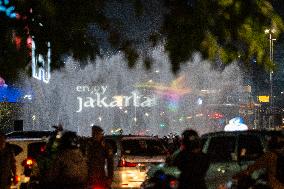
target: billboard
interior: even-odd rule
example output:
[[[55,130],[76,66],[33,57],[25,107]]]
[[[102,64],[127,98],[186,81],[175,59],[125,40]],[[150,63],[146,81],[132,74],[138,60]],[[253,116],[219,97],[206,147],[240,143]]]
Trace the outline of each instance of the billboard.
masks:
[[[270,102],[270,97],[268,96],[258,96],[258,101],[261,102],[266,103]]]

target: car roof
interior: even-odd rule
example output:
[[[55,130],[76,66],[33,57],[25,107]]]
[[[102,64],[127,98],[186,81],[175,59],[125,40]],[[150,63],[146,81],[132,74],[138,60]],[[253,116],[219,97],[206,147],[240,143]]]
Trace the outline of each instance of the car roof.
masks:
[[[44,136],[43,138],[7,138],[7,142],[13,142],[11,143],[16,142],[26,142],[28,143],[33,142],[31,143],[38,142],[47,142],[44,140]]]
[[[115,139],[159,139],[159,138],[155,136],[141,135],[106,135],[105,138],[108,139],[110,138]]]
[[[53,131],[49,131],[45,130],[47,131],[14,131],[6,134],[7,139],[12,139],[10,138],[17,139],[15,138],[21,139],[25,138],[30,139],[42,138],[50,136],[50,135],[52,132]]]
[[[202,138],[218,136],[236,136],[242,134],[251,134],[266,135],[273,136],[271,135],[284,136],[284,132],[281,130],[272,130],[258,129],[254,129],[256,130],[239,131],[221,131],[217,132],[207,133],[201,136]]]

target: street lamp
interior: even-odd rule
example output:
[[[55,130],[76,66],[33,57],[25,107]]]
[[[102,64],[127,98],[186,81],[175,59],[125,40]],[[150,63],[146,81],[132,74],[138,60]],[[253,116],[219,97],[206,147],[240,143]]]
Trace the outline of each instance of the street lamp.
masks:
[[[274,38],[272,38],[272,34],[276,32],[276,30],[274,29],[266,29],[265,32],[265,34],[269,34],[269,42],[270,48],[269,46],[270,51],[269,53],[270,57],[270,61],[273,62],[273,53],[274,55],[273,48],[273,41],[277,40]],[[272,111],[273,105],[273,71],[270,71],[270,111]],[[269,119],[269,128],[271,128],[272,124],[273,123],[271,119]]]

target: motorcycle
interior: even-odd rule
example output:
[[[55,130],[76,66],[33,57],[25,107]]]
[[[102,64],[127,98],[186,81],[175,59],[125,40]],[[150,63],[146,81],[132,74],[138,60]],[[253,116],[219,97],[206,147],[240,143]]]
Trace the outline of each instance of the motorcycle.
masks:
[[[171,167],[166,165],[166,164],[163,163],[156,166],[151,167],[147,173],[147,179],[142,183],[140,188],[143,189],[177,189],[178,187],[178,180],[180,173],[180,171],[175,167]]]
[[[271,189],[271,188],[268,184],[267,179],[267,175],[263,172],[261,172],[255,175],[244,176],[240,178],[229,181],[225,184],[219,187],[218,189]]]

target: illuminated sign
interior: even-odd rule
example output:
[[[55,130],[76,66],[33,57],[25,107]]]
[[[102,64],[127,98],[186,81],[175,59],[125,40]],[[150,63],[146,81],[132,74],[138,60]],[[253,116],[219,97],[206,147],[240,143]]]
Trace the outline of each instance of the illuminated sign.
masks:
[[[88,108],[103,108],[122,107],[126,107],[130,106],[139,107],[151,107],[155,105],[156,105],[156,98],[153,96],[145,96],[140,94],[136,91],[132,91],[129,95],[117,95],[110,97],[106,96],[106,94],[107,86],[92,86],[94,87],[86,86],[77,86],[75,91],[82,93],[86,93],[87,91],[87,96],[81,97],[77,96],[77,101],[79,105],[79,107],[76,112],[82,112],[83,109]]]
[[[50,42],[47,43],[48,50],[47,55],[45,58],[42,54],[37,54],[36,52],[36,48],[34,40],[32,40],[32,77],[37,78],[35,79],[41,80],[46,83],[49,83],[50,77],[50,71],[51,55]]]
[[[15,10],[15,6],[13,6],[9,5],[9,0],[0,0],[0,13],[3,12],[10,18],[16,18],[17,15],[16,14],[14,11]]]
[[[269,98],[271,97],[267,96],[258,96],[259,103],[260,102],[269,102],[270,101]]]
[[[232,119],[228,122],[230,123],[226,125],[224,129],[224,131],[243,131],[248,130],[248,126],[245,124],[244,123],[243,119],[240,117],[236,117]]]

